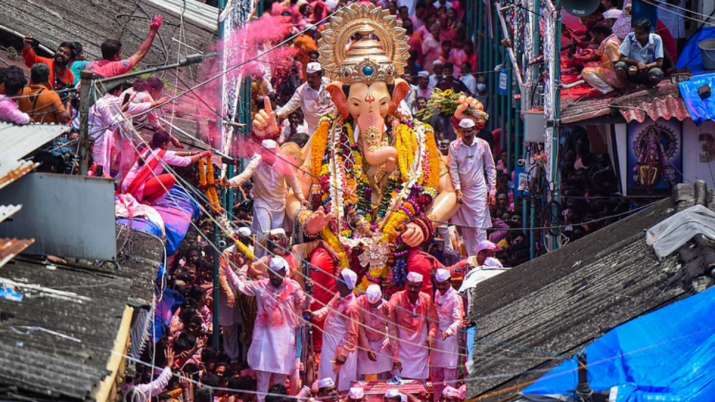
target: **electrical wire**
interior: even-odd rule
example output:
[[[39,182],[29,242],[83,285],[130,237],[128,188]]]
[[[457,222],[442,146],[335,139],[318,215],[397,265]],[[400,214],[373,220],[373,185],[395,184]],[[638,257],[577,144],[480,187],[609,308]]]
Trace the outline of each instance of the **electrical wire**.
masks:
[[[222,227],[224,231],[227,229],[223,228],[222,224],[219,222],[214,218],[213,217],[208,210],[204,209],[199,202],[199,205],[208,218],[220,227]],[[222,249],[221,251],[208,237],[204,236],[211,246],[220,254],[222,253]],[[164,168],[176,175],[176,174],[176,172],[169,165],[162,161],[162,164],[165,164]],[[331,290],[321,284],[318,284],[318,286],[321,286],[324,290],[331,291]],[[133,131],[134,134],[144,142],[143,138],[140,137],[136,131]],[[185,184],[190,188],[192,187],[189,182]],[[331,275],[331,276],[336,279],[340,279],[335,275]],[[627,213],[632,213],[637,211],[627,211]],[[599,218],[601,219],[594,220],[592,221],[596,221],[603,220],[603,218]],[[270,254],[274,254],[271,251],[266,249]],[[199,234],[200,232],[203,236],[203,232],[199,230]],[[612,217],[604,217],[609,219]],[[301,273],[298,274],[305,276]],[[152,174],[156,175],[156,172]],[[646,207],[641,207],[644,208],[649,206],[644,206]],[[415,345],[418,346],[423,346],[421,345]],[[178,175],[177,175],[178,177],[182,177]],[[165,190],[167,190],[168,191],[169,190],[165,188]],[[311,279],[309,278],[305,277],[307,278],[305,279]],[[130,143],[133,145],[133,142]],[[569,225],[565,225],[563,226],[567,226]],[[312,268],[316,268],[318,267],[314,267]],[[322,303],[320,304],[324,304],[326,303]]]
[[[222,250],[221,250],[198,228],[192,220],[192,225],[197,229],[199,234],[204,238],[219,255],[222,254]],[[214,224],[226,231],[226,228],[223,228],[222,224],[215,219],[208,210],[204,208],[201,204],[197,202],[200,208],[207,217],[212,220]],[[166,164],[164,161],[160,161],[164,166],[165,169],[171,172],[178,177],[179,177],[170,165]],[[258,245],[266,250],[270,255],[276,255],[270,250],[269,250],[259,243]],[[322,287],[326,291],[332,292],[332,290],[323,285],[318,282],[318,286]],[[397,336],[393,336],[386,332],[382,333],[388,338],[392,337],[398,339],[400,338]],[[317,299],[313,299],[313,301],[317,302],[325,307],[328,303],[321,302]],[[138,134],[135,130],[131,132],[143,141],[145,141]],[[453,353],[450,351],[444,351],[431,348],[431,350],[436,351],[440,351],[448,353]],[[310,280],[308,277],[301,272],[297,272],[301,275],[305,277],[305,279]],[[341,279],[333,274],[329,275],[336,279]],[[345,318],[350,318],[346,315],[338,312],[340,314]],[[164,187],[164,190],[168,192],[168,189],[161,183],[162,187]],[[375,330],[368,327],[361,323],[359,324],[363,326],[372,330]],[[424,345],[414,344],[414,346],[424,347]],[[409,328],[402,327],[398,325],[400,328],[410,330]],[[365,310],[369,314],[375,314],[375,313]],[[459,353],[459,355],[463,357],[467,355]],[[157,176],[156,172],[152,171],[153,175]],[[414,342],[409,342],[402,340],[402,342],[408,343],[412,343]],[[304,261],[312,266],[310,262],[304,260]],[[317,267],[313,266],[314,269],[320,269]],[[553,357],[552,356],[546,357],[550,359]],[[187,183],[189,187],[192,185]],[[133,142],[129,143],[133,145],[134,147]],[[332,311],[338,311],[333,309]],[[189,194],[190,198],[192,196]]]

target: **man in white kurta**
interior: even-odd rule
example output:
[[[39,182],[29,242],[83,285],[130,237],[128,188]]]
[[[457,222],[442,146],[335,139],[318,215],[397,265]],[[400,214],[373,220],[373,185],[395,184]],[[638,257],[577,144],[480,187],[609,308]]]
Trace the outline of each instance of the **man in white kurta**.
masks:
[[[305,199],[299,183],[293,170],[277,159],[277,143],[272,140],[264,140],[259,154],[253,157],[243,172],[229,180],[229,187],[239,187],[248,180],[252,178],[253,182],[252,194],[253,198],[253,216],[252,229],[256,235],[257,241],[260,242],[264,240],[270,230],[280,228],[284,226],[286,197],[289,185],[299,200],[305,203]],[[255,254],[259,258],[266,254],[264,247],[257,247]]]
[[[389,318],[388,324],[390,337],[390,346],[395,374],[407,379],[426,380],[429,375],[429,354],[437,333],[437,319],[431,296],[421,291],[423,283],[423,276],[415,272],[410,272],[407,277],[406,289],[393,294],[388,304]]]
[[[459,357],[459,333],[464,315],[464,306],[462,298],[452,286],[450,272],[446,269],[437,269],[435,276],[435,291],[434,301],[438,322],[438,333],[435,339],[435,345],[430,356],[430,378],[433,385],[434,402],[439,401],[444,386],[453,385],[457,377],[457,369]]]
[[[311,136],[317,129],[321,118],[336,111],[326,87],[330,82],[323,77],[321,63],[313,62],[306,65],[307,73],[307,81],[298,87],[292,97],[287,103],[276,110],[276,118],[281,119],[286,118],[298,109],[301,109],[308,127],[308,132]]]
[[[462,136],[449,144],[448,167],[460,207],[452,218],[451,223],[456,225],[463,237],[468,256],[476,255],[479,241],[486,239],[486,230],[492,226],[488,205],[488,201],[493,203],[496,193],[496,170],[489,144],[476,136],[477,129],[474,120],[466,117],[459,122],[459,132]]]
[[[312,317],[319,320],[326,316],[323,328],[322,346],[320,360],[319,375],[320,379],[331,378],[336,382],[338,391],[342,392],[350,389],[351,385],[357,378],[357,356],[356,352],[358,331],[357,329],[358,321],[355,310],[353,290],[357,282],[357,274],[349,269],[343,269],[340,274],[337,283],[338,292],[329,303],[319,310],[312,312]]]
[[[358,375],[363,376],[380,374],[389,372],[392,368],[392,360],[388,350],[389,342],[387,342],[388,303],[383,299],[380,286],[372,283],[367,289],[365,294],[358,297],[355,301],[360,322],[359,329],[359,340],[360,348],[358,352]]]
[[[296,330],[301,322],[301,314],[305,306],[305,296],[299,284],[292,279],[286,278],[288,263],[281,257],[273,257],[269,264],[269,277],[261,280],[250,281],[228,269],[223,269],[236,290],[248,296],[255,296],[257,305],[257,312],[252,339],[247,358],[248,364],[256,373],[257,383],[258,401],[263,402],[270,385],[283,382],[287,376],[294,372],[296,365]]]

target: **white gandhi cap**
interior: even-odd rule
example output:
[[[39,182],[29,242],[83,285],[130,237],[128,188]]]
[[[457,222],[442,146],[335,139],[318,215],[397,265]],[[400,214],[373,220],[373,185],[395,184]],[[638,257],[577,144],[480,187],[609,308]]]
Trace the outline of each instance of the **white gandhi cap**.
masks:
[[[271,150],[272,149],[276,149],[278,144],[277,143],[276,141],[269,139],[264,139],[261,144],[263,148]]]
[[[355,399],[364,398],[365,394],[363,388],[359,387],[351,387],[349,392],[348,397],[351,398]]]
[[[336,386],[335,385],[334,380],[330,377],[325,377],[327,378],[320,379],[318,382],[318,389],[328,388],[332,388]]]
[[[438,283],[442,283],[450,279],[451,275],[449,270],[442,268],[441,268],[436,271],[435,275],[435,279]]]
[[[275,271],[276,272],[284,272],[286,271],[288,267],[288,263],[287,262],[283,257],[278,256],[276,257],[271,258],[269,266],[271,270]]]
[[[369,303],[374,304],[378,302],[382,297],[382,294],[380,286],[376,284],[372,284],[367,288],[366,293],[366,297]]]
[[[312,63],[308,63],[306,67],[307,73],[310,74],[316,73],[322,71],[322,67],[320,63],[316,62],[310,62]]]
[[[413,283],[422,283],[423,281],[423,275],[420,274],[416,272],[409,272],[407,276],[407,281]]]
[[[352,290],[355,288],[357,281],[357,274],[353,271],[350,269],[345,268],[341,271],[341,275],[342,279],[350,290]]]
[[[475,121],[469,118],[463,118],[459,123],[459,127],[464,129],[471,128],[475,127]]]

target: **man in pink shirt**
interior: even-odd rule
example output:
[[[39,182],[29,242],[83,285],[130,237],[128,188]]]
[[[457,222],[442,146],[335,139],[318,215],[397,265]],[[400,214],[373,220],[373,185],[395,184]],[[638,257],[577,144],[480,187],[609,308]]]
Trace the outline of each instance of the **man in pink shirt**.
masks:
[[[14,66],[0,70],[1,75],[0,80],[4,85],[6,95],[0,94],[0,121],[18,124],[28,124],[31,120],[29,115],[21,111],[12,97],[19,95],[23,88],[28,83],[23,72],[20,68]]]
[[[434,401],[439,401],[442,390],[446,385],[453,385],[457,377],[457,369],[459,357],[459,333],[464,315],[464,306],[462,298],[452,286],[450,272],[446,269],[437,269],[435,276],[435,291],[434,301],[438,322],[438,333],[435,339],[435,346],[430,357],[430,378],[433,385]]]
[[[358,329],[360,349],[358,351],[358,375],[362,376],[373,375],[378,375],[389,372],[392,368],[392,361],[386,349],[387,341],[388,303],[383,299],[380,285],[371,284],[364,295],[359,296],[355,302],[360,324]]]
[[[292,374],[296,367],[296,342],[295,331],[301,324],[301,313],[305,306],[305,296],[299,284],[291,279],[287,278],[288,263],[281,257],[275,257],[270,260],[268,278],[257,280],[248,280],[229,269],[223,269],[235,289],[243,295],[256,297],[257,311],[252,340],[248,353],[247,360],[249,367],[256,372],[257,384],[257,401],[264,402],[269,385],[283,382],[287,376]]]
[[[101,50],[103,59],[92,63],[88,67],[90,71],[103,78],[113,77],[127,73],[140,63],[150,50],[157,33],[163,22],[163,16],[155,16],[152,20],[149,29],[149,33],[144,41],[136,52],[128,58],[121,59],[122,42],[115,39],[107,39],[101,45]]]
[[[437,319],[431,295],[421,291],[424,278],[420,273],[410,272],[407,277],[406,289],[393,294],[388,304],[389,318],[388,325],[390,337],[390,347],[393,359],[393,369],[396,374],[408,379],[425,380],[429,377],[429,354],[437,334]]]

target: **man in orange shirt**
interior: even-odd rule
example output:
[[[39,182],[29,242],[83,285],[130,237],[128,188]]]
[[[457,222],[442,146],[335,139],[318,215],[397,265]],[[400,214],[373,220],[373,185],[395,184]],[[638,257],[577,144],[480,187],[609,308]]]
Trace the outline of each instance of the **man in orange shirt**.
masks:
[[[37,63],[32,66],[31,70],[30,85],[24,88],[18,101],[19,109],[30,115],[32,121],[42,123],[60,123],[65,124],[71,119],[58,94],[54,91],[50,85],[49,80],[51,73],[49,65],[42,63]]]
[[[72,44],[69,42],[62,42],[58,48],[53,58],[49,58],[38,56],[33,48],[33,39],[31,35],[24,38],[24,47],[22,53],[26,66],[31,67],[37,63],[46,64],[49,68],[49,74],[48,81],[50,85],[49,89],[60,90],[73,86],[75,78],[68,65],[71,57],[71,52]]]

